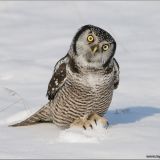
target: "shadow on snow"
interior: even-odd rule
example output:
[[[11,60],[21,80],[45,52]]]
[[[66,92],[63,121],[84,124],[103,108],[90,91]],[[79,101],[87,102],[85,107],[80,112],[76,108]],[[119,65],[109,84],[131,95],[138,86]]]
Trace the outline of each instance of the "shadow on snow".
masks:
[[[149,116],[151,116],[157,113],[160,113],[160,108],[150,107],[137,106],[135,107],[130,107],[123,109],[109,110],[105,116],[109,121],[109,122],[111,125],[124,124],[129,123],[133,123]]]

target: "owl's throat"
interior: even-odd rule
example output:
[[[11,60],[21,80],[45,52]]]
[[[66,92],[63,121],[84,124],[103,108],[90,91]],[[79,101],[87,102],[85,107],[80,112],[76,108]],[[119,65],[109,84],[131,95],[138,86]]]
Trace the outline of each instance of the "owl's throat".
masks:
[[[73,61],[74,61],[74,65],[72,65],[72,67],[75,66],[77,66],[75,67],[79,69],[77,70],[86,69],[90,69],[88,70],[92,69],[96,70],[103,69],[103,65],[105,64],[106,60],[105,61],[106,57],[101,56],[103,55],[97,56],[97,57],[92,55],[89,53],[87,54],[86,54],[82,56],[82,55],[75,57]]]
[[[100,64],[96,67],[99,67],[99,65],[103,66],[103,64],[105,64],[107,60],[108,57],[105,55],[101,53],[93,53],[96,55],[94,55],[90,53],[86,54],[86,58],[85,56],[86,61],[90,64],[93,63]]]

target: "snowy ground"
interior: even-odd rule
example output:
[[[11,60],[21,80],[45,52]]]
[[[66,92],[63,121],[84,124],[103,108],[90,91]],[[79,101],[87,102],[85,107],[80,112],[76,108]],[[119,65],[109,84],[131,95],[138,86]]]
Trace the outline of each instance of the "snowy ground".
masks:
[[[159,87],[160,75],[160,2],[156,1],[150,2],[145,1],[119,2],[94,2],[96,1],[88,2],[67,2],[37,1],[31,2],[1,1],[0,4],[0,158],[146,158],[146,155],[160,155],[159,143],[160,141],[160,91]],[[121,73],[120,77],[121,79],[119,88],[115,91],[113,100],[107,116],[111,126],[106,130],[100,127],[92,131],[90,130],[86,131],[74,129],[65,130],[61,130],[50,124],[42,124],[26,127],[13,128],[7,127],[7,124],[26,117],[46,103],[47,99],[45,96],[48,83],[51,77],[53,68],[57,60],[66,54],[73,36],[79,27],[85,24],[92,24],[103,28],[109,31],[117,41],[118,47],[117,46],[116,58],[120,65]]]

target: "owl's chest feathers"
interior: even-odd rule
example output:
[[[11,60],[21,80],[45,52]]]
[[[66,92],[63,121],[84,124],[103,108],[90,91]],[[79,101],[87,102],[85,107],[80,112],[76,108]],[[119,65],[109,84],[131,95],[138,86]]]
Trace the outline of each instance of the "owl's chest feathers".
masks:
[[[89,73],[84,75],[79,79],[81,84],[85,86],[89,87],[93,90],[95,91],[97,89],[101,87],[106,87],[104,86],[108,85],[106,79],[108,78],[103,75],[100,75],[92,73]]]
[[[70,83],[73,87],[76,86],[74,87],[82,86],[87,89],[89,89],[95,92],[101,88],[102,89],[104,89],[112,87],[113,83],[113,72],[112,72],[108,74],[103,70],[93,71],[83,70],[83,72],[78,73],[74,73],[69,69],[68,71],[67,78],[70,82]]]

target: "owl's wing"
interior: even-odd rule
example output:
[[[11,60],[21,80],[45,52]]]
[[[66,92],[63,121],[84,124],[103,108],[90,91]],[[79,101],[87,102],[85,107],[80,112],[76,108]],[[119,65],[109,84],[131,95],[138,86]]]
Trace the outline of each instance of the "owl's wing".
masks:
[[[66,56],[59,60],[55,66],[54,69],[53,75],[48,85],[47,95],[48,99],[49,100],[53,100],[57,92],[60,88],[65,83],[66,75],[66,66],[68,62],[69,59],[67,55]]]
[[[113,59],[114,65],[114,78],[115,76],[114,83],[114,89],[117,89],[119,84],[119,76],[120,72],[119,65],[115,58]]]

